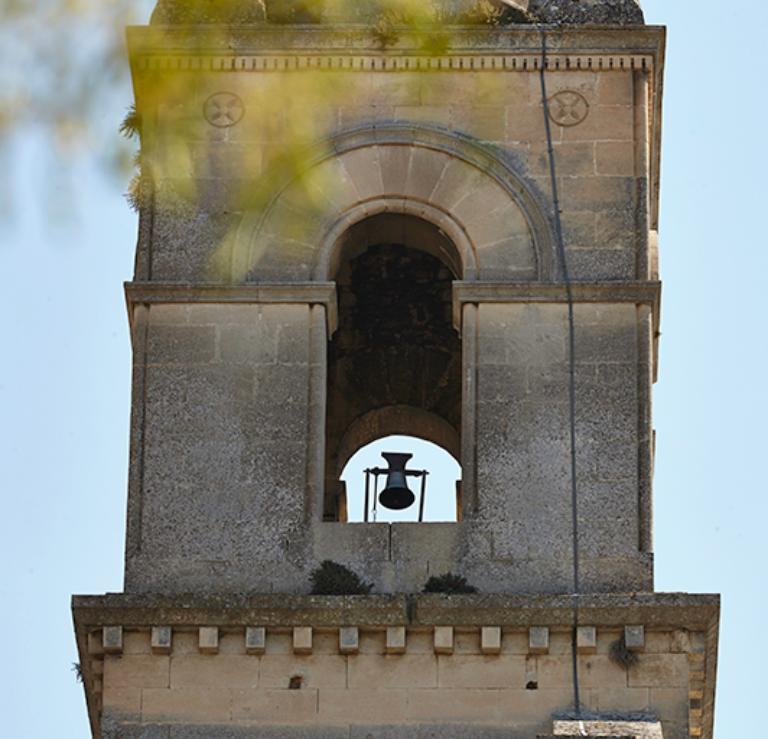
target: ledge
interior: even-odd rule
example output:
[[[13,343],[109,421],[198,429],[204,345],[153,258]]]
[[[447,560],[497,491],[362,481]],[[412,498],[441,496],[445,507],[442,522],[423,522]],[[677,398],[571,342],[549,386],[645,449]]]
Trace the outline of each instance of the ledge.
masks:
[[[574,599],[569,595],[411,595],[323,596],[274,594],[264,595],[181,595],[176,597],[151,594],[109,594],[101,596],[73,596],[72,607],[76,625],[84,628],[110,625],[145,626],[161,623],[170,626],[234,626],[238,625],[285,626],[310,625],[317,627],[410,625],[415,626],[474,626],[492,623],[499,626],[567,626],[572,623]],[[618,626],[631,623],[672,628],[705,629],[718,624],[720,599],[717,595],[667,594],[603,594],[583,595],[576,598],[581,622],[599,626]]]
[[[532,282],[512,283],[468,282],[453,282],[453,300],[454,326],[461,327],[461,306],[466,303],[565,303],[569,299],[565,282],[551,283]],[[655,335],[660,330],[661,282],[610,281],[593,283],[577,282],[571,283],[571,292],[574,303],[628,303],[652,306],[654,321],[653,326]]]
[[[144,282],[127,282],[124,286],[129,318],[133,325],[133,309],[136,305],[202,303],[230,304],[235,303],[252,304],[256,303],[275,304],[306,304],[323,305],[327,312],[329,333],[335,331],[337,319],[337,307],[336,284],[324,282],[264,283],[256,283],[236,285]]]

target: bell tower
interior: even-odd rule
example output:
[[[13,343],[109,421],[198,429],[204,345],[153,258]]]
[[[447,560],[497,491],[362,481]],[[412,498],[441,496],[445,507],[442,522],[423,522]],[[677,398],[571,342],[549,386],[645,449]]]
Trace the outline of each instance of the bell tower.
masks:
[[[140,217],[135,273],[126,288],[134,360],[124,593],[73,598],[73,611],[93,737],[109,738],[484,739],[580,735],[680,739],[712,736],[719,611],[718,596],[654,592],[651,503],[654,438],[650,413],[660,315],[657,239],[664,29],[645,25],[635,0],[616,2],[343,2],[159,0],[150,25],[127,30],[142,151],[135,195]],[[445,490],[456,519],[440,523],[350,523],[342,469],[356,451],[392,433],[420,437],[444,449],[462,467],[457,489]],[[418,471],[392,455],[382,505],[418,507]],[[447,592],[424,592],[427,581],[443,574]],[[344,575],[318,590],[323,571]]]

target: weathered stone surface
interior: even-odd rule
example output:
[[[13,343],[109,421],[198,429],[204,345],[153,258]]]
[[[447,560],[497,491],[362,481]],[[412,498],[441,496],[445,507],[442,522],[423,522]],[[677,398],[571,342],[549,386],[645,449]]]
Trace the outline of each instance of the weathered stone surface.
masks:
[[[160,0],[152,16],[153,24],[237,24],[258,23],[268,19],[280,23],[314,23],[324,21],[369,22],[385,9],[387,3],[361,2],[339,7],[331,5],[335,9],[324,12],[324,3],[310,3],[305,0],[197,0],[193,2],[174,0]],[[440,0],[433,4],[449,22],[469,23],[514,23],[539,21],[550,23],[643,24],[643,15],[637,0],[592,0],[588,2],[568,0],[553,3],[542,0],[519,0],[512,9],[499,3],[494,3],[503,14],[494,19],[480,12],[471,0]]]
[[[529,12],[542,21],[548,23],[574,24],[579,23],[602,24],[642,24],[644,20],[640,4],[635,0],[554,0],[531,0],[529,6]]]
[[[153,13],[151,22],[158,25],[193,24],[243,24],[264,21],[266,17],[265,0],[159,0]]]

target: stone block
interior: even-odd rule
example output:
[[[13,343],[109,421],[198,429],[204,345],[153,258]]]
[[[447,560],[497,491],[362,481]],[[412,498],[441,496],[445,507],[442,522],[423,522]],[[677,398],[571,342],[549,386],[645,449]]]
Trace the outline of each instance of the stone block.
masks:
[[[232,364],[245,364],[249,366],[274,364],[277,360],[278,343],[276,327],[270,324],[260,315],[251,325],[228,325],[219,327],[219,349],[221,361]]]
[[[170,687],[174,689],[183,688],[212,687],[233,687],[254,688],[258,685],[259,671],[258,661],[246,655],[224,654],[218,654],[214,657],[198,654],[186,656],[172,657],[170,664]]]
[[[391,558],[396,561],[409,560],[426,562],[449,561],[454,560],[461,541],[461,527],[455,523],[430,523],[426,525],[415,523],[393,523],[390,527],[389,537],[391,545]]]
[[[266,650],[266,629],[263,627],[246,627],[245,636],[245,649],[247,654],[258,655],[263,654]]]
[[[544,143],[546,139],[545,127],[542,107],[535,105],[514,105],[506,107],[506,121],[505,138],[507,142],[514,142],[524,144]]]
[[[683,688],[650,688],[650,707],[658,716],[664,724],[669,722],[678,723],[684,723],[688,721],[690,701],[687,691]]]
[[[562,187],[563,207],[569,210],[589,210],[596,211],[611,208],[627,208],[632,204],[634,193],[634,181],[632,177],[604,176],[586,176],[572,177],[564,179]]]
[[[632,651],[642,651],[645,647],[645,630],[643,625],[631,625],[624,628],[624,636],[626,647]]]
[[[136,719],[141,717],[141,687],[126,687],[122,688],[114,687],[107,687],[103,694],[102,701],[102,709],[106,717],[116,717]]]
[[[402,655],[366,655],[360,654],[348,660],[348,686],[353,689],[367,688],[374,685],[380,688],[437,688],[437,656],[433,654],[408,654]]]
[[[500,656],[455,654],[451,656],[441,656],[438,660],[438,679],[440,688],[465,688],[492,689],[511,688],[522,689],[525,685],[525,676],[526,658],[522,656],[504,655]]]
[[[414,739],[529,739],[534,736],[538,722],[532,722],[527,725],[515,721],[514,728],[508,724],[504,726],[473,723],[458,722],[447,723],[438,721],[436,722],[423,722],[406,724],[390,724],[378,725],[364,724],[351,726],[349,736],[345,735],[344,739]]]
[[[102,635],[102,647],[105,654],[120,654],[123,650],[123,626],[108,626],[103,628]]]
[[[257,736],[253,726],[241,726],[229,725],[216,727],[212,726],[194,726],[190,725],[170,727],[170,739],[255,739],[255,735],[260,739],[349,739],[349,727],[336,725],[332,726],[301,725],[269,724],[259,721]]]
[[[97,656],[104,654],[103,637],[103,629],[100,629],[88,632],[87,639],[87,650],[89,655]]]
[[[339,629],[339,651],[343,654],[356,654],[359,650],[359,629],[356,627],[343,627]]]
[[[434,650],[436,654],[452,654],[454,650],[454,630],[452,626],[437,626],[434,630]]]
[[[634,175],[635,169],[635,146],[633,142],[598,142],[596,146],[595,158],[597,175],[630,176]]]
[[[553,147],[557,172],[560,177],[589,176],[595,175],[595,143],[591,142],[556,142]],[[533,170],[538,174],[549,175],[549,160],[547,144],[538,144],[531,147],[530,155],[531,159],[530,164]]]
[[[634,111],[631,106],[611,105],[592,107],[590,113],[584,122],[575,126],[561,128],[563,141],[632,141],[634,132]]]
[[[581,654],[595,654],[597,651],[597,629],[593,626],[580,626],[577,630],[577,651]]]
[[[541,722],[542,718],[557,710],[568,709],[572,697],[569,690],[481,689],[447,689],[431,690],[416,689],[410,692],[408,708],[409,719],[413,721],[470,722],[480,722],[485,724],[520,723],[531,721]]]
[[[211,326],[174,326],[162,325],[150,327],[147,361],[152,364],[173,364],[182,365],[208,363],[214,361],[216,350],[216,329]]]
[[[272,721],[276,723],[297,723],[316,720],[317,713],[318,691],[314,689],[307,689],[303,688],[291,690],[238,690],[232,691],[232,704],[231,715],[233,721]]]
[[[626,670],[612,662],[609,657],[602,655],[578,656],[579,677],[580,682],[584,688],[626,686]],[[537,667],[539,686],[543,688],[565,688],[572,685],[573,677],[570,650],[557,656],[541,656],[537,658]]]
[[[632,687],[667,688],[688,688],[690,673],[687,656],[683,654],[643,654],[636,665],[630,668],[628,672],[628,684]]]
[[[293,627],[293,652],[296,654],[311,654],[313,643],[313,632],[312,627]]]
[[[529,652],[533,654],[544,654],[548,653],[549,649],[550,632],[548,627],[543,627],[542,626],[529,628]]]
[[[407,713],[408,689],[379,689],[375,682],[364,689],[331,689],[321,688],[319,692],[319,722],[339,722],[357,724],[361,722],[381,721],[393,724],[405,720]]]
[[[147,688],[142,691],[142,721],[161,720],[168,722],[185,722],[195,723],[204,722],[208,723],[229,722],[231,717],[231,692],[229,688],[209,686],[202,688],[181,688],[177,689]]]
[[[385,654],[403,654],[406,652],[407,642],[406,628],[403,626],[396,626],[386,628]]]
[[[486,141],[501,142],[505,140],[508,131],[507,120],[507,110],[502,104],[492,105],[472,106],[454,105],[450,106],[449,113],[450,126],[455,130],[465,132],[478,139]]]
[[[600,74],[597,81],[597,97],[599,105],[609,105],[632,106],[634,103],[634,92],[633,75],[631,71],[612,71],[606,73]]]
[[[172,647],[172,636],[173,632],[172,627],[164,626],[159,626],[151,628],[151,651],[155,654],[170,654]]]
[[[305,655],[287,654],[266,654],[261,658],[259,682],[260,687],[265,688],[285,689],[289,688],[293,678],[300,678],[302,688],[342,688],[346,686],[347,658],[337,653],[333,654],[318,654]]]
[[[596,711],[608,712],[633,711],[649,711],[650,695],[647,688],[629,688],[625,686],[617,686],[615,687],[602,687],[590,689],[591,708]]]
[[[127,716],[118,716],[110,715],[105,712],[102,722],[102,739],[170,739],[171,735],[171,727],[167,726],[153,725],[142,725],[130,723],[126,723]]]
[[[480,648],[482,653],[488,655],[495,655],[501,653],[502,645],[502,632],[501,627],[481,627],[480,642]]]
[[[415,146],[412,152],[411,160],[406,182],[404,194],[408,196],[426,201],[432,194],[450,160],[448,156]]]
[[[582,248],[574,249],[568,248],[569,269],[574,280],[635,280],[636,273],[635,254],[631,248],[598,248],[590,249]],[[602,243],[597,239],[595,243]]]
[[[168,656],[142,655],[134,655],[112,656],[108,655],[104,662],[104,684],[106,690],[126,688],[169,687],[170,662]]]
[[[219,649],[219,632],[218,627],[200,627],[198,634],[198,649],[203,654],[217,654]]]

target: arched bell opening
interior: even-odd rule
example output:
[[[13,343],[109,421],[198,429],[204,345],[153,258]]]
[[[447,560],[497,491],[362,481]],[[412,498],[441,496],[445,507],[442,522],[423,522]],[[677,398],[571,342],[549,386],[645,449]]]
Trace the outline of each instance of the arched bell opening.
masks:
[[[462,278],[461,258],[450,239],[435,226],[415,216],[399,213],[382,213],[354,224],[341,238],[335,275],[339,305],[338,327],[328,345],[324,520],[335,521],[346,520],[348,505],[342,473],[348,460],[361,446],[382,437],[395,434],[413,436],[436,444],[459,458],[461,426],[461,340],[453,324],[452,282]]]
[[[461,467],[457,459],[440,445],[410,435],[389,435],[371,442],[356,451],[344,465],[340,477],[345,489],[347,522],[412,522],[420,520],[424,522],[456,522],[460,516],[460,491]],[[391,469],[391,459],[387,459],[392,453],[408,455],[404,468],[408,474],[404,482],[413,498],[412,505],[402,510],[394,510],[381,504],[382,495],[386,495],[387,485],[395,485],[399,482],[386,474],[375,475],[374,470]]]

